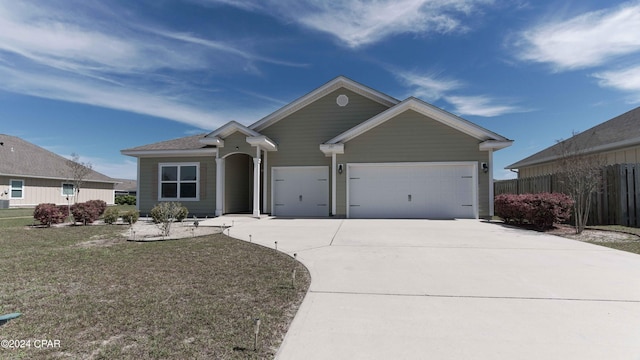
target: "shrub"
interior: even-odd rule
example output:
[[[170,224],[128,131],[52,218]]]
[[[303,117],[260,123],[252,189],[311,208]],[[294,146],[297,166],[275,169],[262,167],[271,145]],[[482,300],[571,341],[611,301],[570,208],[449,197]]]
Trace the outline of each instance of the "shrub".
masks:
[[[110,207],[105,211],[103,219],[105,223],[110,224],[116,223],[119,216],[119,212],[118,209],[114,207]]]
[[[63,222],[66,217],[68,213],[60,209],[62,208],[51,203],[43,203],[36,206],[34,210],[33,217],[37,220],[43,225],[51,226],[51,224],[55,224]]]
[[[116,195],[115,198],[115,203],[119,205],[136,205],[136,196],[130,195]]]
[[[130,225],[134,224],[138,221],[139,217],[139,212],[136,210],[131,210],[129,211],[128,211],[124,214],[122,216],[123,221]]]
[[[495,197],[495,213],[507,223],[513,222],[519,224],[528,223],[535,226],[539,229],[546,229],[552,227],[554,223],[562,223],[570,219],[573,201],[569,196],[559,193],[540,193],[538,194],[523,194],[519,195],[509,194],[502,194]]]
[[[73,216],[75,222],[80,222],[84,224],[92,223],[100,217],[100,209],[95,205],[100,205],[93,201],[89,201],[82,203],[77,203],[71,206],[71,212]]]
[[[86,202],[86,203],[95,208],[98,212],[99,213],[98,216],[102,216],[107,208],[107,204],[105,201],[101,200],[90,200]]]
[[[177,202],[164,202],[156,205],[150,212],[150,214],[154,222],[159,226],[162,231],[164,236],[168,236],[170,233],[171,224],[175,221],[182,221],[187,217],[188,213],[188,209]]]

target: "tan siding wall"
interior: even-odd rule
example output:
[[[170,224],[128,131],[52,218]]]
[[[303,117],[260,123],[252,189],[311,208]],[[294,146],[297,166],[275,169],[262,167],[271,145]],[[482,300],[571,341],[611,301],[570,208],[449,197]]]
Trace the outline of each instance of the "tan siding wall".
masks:
[[[10,206],[14,207],[25,206],[34,206],[41,203],[67,204],[66,196],[62,196],[62,183],[67,181],[52,179],[48,179],[17,177],[3,177],[0,177],[0,192],[9,191],[9,195],[3,195],[0,199],[9,199],[10,201]],[[77,202],[82,202],[90,200],[102,200],[106,202],[110,205],[114,204],[114,184],[87,182],[80,188],[80,191]],[[11,179],[20,180],[24,180],[23,191],[23,199],[10,199],[10,189],[9,185]]]
[[[268,208],[265,212],[270,212],[271,200],[271,182],[270,175],[272,166],[331,166],[331,158],[325,156],[319,149],[319,145],[387,109],[387,107],[350,91],[345,89],[339,89],[331,93],[263,130],[261,133],[267,136],[277,143],[278,151],[268,153],[268,168],[265,172],[269,175],[268,184]],[[349,102],[347,106],[341,107],[336,104],[336,97],[341,94],[349,96]]]
[[[219,148],[220,152],[219,156],[224,157],[230,154],[235,153],[243,153],[248,155],[254,157],[256,153],[255,148],[248,144],[246,140],[247,136],[240,132],[236,132],[223,139],[225,147]],[[235,148],[238,147],[238,149]]]
[[[640,163],[640,145],[638,146],[629,147],[601,153],[604,161],[605,161],[605,165],[610,165],[626,163]],[[518,178],[524,178],[550,174],[555,173],[554,163],[545,163],[537,165],[524,167],[519,170]]]
[[[344,164],[345,168],[347,163],[391,162],[448,162],[463,161],[488,162],[488,152],[478,150],[479,140],[451,128],[416,112],[409,110],[373,129],[345,143],[345,154],[337,156],[337,162]],[[479,216],[484,217],[489,215],[488,195],[489,177],[483,172],[478,163],[478,176]],[[337,177],[337,215],[346,215],[346,171]]]
[[[181,203],[189,209],[190,214],[214,214],[215,210],[215,189],[216,167],[214,155],[204,157],[177,157],[155,158],[139,158],[140,173],[138,181],[140,191],[138,194],[138,208],[143,216],[147,214],[158,202],[158,163],[200,162],[200,201],[181,201]]]

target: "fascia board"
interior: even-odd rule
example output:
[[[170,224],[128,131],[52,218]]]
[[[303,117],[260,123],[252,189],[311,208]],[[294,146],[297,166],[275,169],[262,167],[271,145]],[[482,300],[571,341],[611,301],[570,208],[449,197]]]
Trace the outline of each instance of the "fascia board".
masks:
[[[204,136],[203,140],[204,139],[215,137],[219,137],[219,138],[223,139],[227,137],[237,131],[242,133],[247,136],[259,136],[259,133],[241,124],[234,120],[227,123],[219,128],[208,134]]]

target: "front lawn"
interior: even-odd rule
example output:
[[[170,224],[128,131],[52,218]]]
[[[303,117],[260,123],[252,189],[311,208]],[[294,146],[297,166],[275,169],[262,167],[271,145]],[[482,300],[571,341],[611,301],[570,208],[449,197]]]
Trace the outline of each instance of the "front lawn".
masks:
[[[0,327],[0,339],[32,340],[31,348],[15,349],[0,349],[0,358],[46,359],[50,358],[93,359],[179,359],[196,358],[227,359],[231,358],[252,359],[272,358],[280,344],[289,324],[305,294],[310,280],[307,270],[288,256],[272,250],[229,238],[221,234],[170,241],[142,243],[126,242],[120,235],[124,226],[77,226],[54,228],[35,228],[9,225],[0,220],[0,287],[0,314],[20,312],[24,315]],[[35,339],[59,340],[59,348],[34,348]],[[254,351],[254,318],[261,318],[258,349]],[[292,287],[291,274],[296,269],[296,287]]]

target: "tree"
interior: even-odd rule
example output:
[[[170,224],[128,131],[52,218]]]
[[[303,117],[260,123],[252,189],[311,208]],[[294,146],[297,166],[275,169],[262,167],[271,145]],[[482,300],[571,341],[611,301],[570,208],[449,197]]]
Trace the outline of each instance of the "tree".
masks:
[[[560,184],[562,184],[566,193],[571,196],[574,201],[573,210],[575,221],[575,229],[577,234],[582,233],[588,221],[595,192],[599,191],[602,185],[602,170],[605,165],[605,159],[597,153],[591,153],[588,151],[592,148],[597,135],[595,132],[579,134],[574,132],[569,140],[558,141],[558,151],[559,159],[557,163],[557,173]]]
[[[69,172],[69,176],[71,181],[73,185],[73,189],[74,203],[78,201],[79,192],[84,183],[86,178],[92,171],[92,164],[88,162],[80,162],[80,158],[78,154],[72,152],[71,159],[67,160],[67,165]]]

